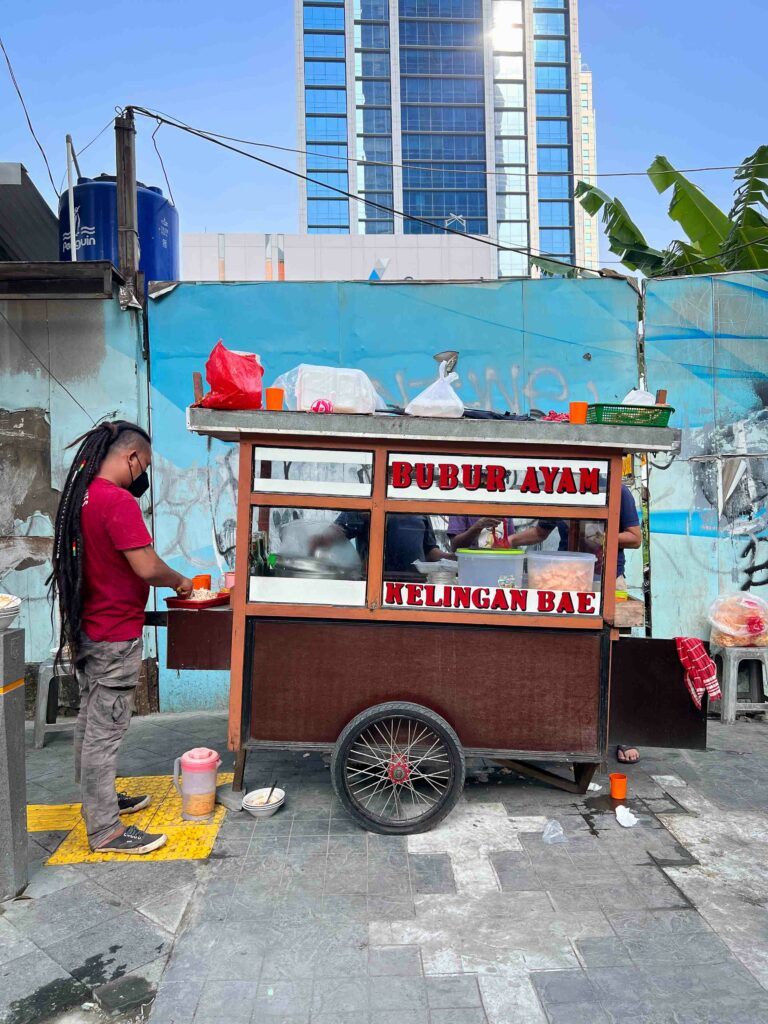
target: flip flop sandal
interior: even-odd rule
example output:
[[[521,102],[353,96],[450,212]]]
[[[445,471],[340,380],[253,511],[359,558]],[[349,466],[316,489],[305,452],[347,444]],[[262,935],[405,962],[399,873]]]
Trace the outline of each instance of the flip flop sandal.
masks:
[[[617,745],[616,752],[616,759],[619,764],[631,766],[640,763],[640,755],[636,760],[620,759],[618,755],[620,752],[626,755],[628,751],[637,748],[630,745]]]

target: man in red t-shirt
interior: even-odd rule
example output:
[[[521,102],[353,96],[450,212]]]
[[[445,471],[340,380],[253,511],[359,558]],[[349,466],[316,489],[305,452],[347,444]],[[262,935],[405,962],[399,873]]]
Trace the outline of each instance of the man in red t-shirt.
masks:
[[[62,620],[62,639],[73,651],[82,701],[75,731],[75,776],[82,788],[82,811],[91,848],[95,851],[134,854],[148,853],[165,844],[166,835],[152,835],[122,824],[119,815],[139,811],[150,803],[149,795],[129,796],[115,791],[116,764],[120,743],[130,722],[142,661],[142,638],[145,609],[151,586],[170,587],[183,597],[191,595],[192,582],[168,566],[156,555],[137,500],[150,486],[147,472],[152,456],[149,435],[136,425],[122,421],[100,424],[84,438],[67,477],[56,521],[53,580]]]

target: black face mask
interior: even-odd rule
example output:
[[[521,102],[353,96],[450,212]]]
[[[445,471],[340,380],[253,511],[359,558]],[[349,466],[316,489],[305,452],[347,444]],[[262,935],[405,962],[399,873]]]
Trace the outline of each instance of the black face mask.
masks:
[[[129,463],[129,468],[132,480],[127,489],[137,499],[143,496],[148,490],[150,485],[148,473],[145,468],[138,476],[134,478],[132,470]]]

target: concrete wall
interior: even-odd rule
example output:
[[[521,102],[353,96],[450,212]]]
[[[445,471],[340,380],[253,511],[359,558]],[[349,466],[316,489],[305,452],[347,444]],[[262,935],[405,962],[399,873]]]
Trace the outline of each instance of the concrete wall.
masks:
[[[232,567],[234,554],[234,507],[237,483],[235,447],[188,434],[184,412],[192,397],[192,372],[203,369],[208,354],[220,337],[229,348],[259,352],[266,369],[265,383],[303,361],[365,369],[386,399],[403,404],[437,376],[433,354],[445,349],[459,350],[460,395],[467,406],[524,412],[532,407],[564,411],[571,399],[620,400],[637,381],[636,345],[637,295],[626,282],[614,280],[549,280],[460,285],[386,284],[183,284],[149,304],[152,377],[151,401],[155,444],[155,537],[160,554],[178,569],[219,572]],[[228,680],[224,673],[160,672],[161,709],[224,706]],[[639,583],[639,560],[630,559],[630,569]],[[164,664],[164,634],[160,631],[160,664]]]
[[[678,409],[673,423],[684,428],[682,455],[668,469],[650,468],[653,635],[663,637],[683,634],[706,637],[710,634],[706,616],[709,604],[718,594],[746,590],[768,599],[768,272],[750,272],[659,281],[648,285],[646,307],[647,361],[650,389],[668,387],[670,400]]]
[[[0,302],[0,589],[20,596],[24,602],[18,625],[25,629],[27,662],[37,662],[47,657],[53,642],[50,609],[46,594],[45,580],[50,571],[51,538],[59,493],[72,454],[64,451],[67,444],[101,418],[126,418],[147,423],[146,365],[142,353],[142,322],[138,313],[121,311],[115,294],[114,299],[10,300]]]
[[[445,235],[311,235],[205,233],[182,235],[182,276],[185,281],[368,281],[373,271],[386,281],[410,279],[426,281],[496,280],[497,276],[497,251],[494,246],[477,241]]]

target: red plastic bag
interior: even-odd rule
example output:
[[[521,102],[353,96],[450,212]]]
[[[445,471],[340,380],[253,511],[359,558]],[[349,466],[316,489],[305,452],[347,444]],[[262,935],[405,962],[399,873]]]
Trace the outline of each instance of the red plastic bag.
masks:
[[[264,371],[255,354],[249,353],[239,353],[228,350],[219,339],[206,362],[206,379],[211,389],[202,399],[202,406],[209,408],[235,410],[258,409],[262,408],[262,380]]]

